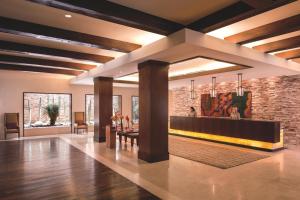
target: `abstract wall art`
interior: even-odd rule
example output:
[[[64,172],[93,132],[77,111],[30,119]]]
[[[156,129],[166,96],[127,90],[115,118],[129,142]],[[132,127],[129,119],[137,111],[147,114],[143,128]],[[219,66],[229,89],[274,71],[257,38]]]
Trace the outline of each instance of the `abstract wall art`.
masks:
[[[251,110],[252,108],[252,94],[250,91],[246,91],[243,96],[237,96],[236,92],[220,93],[217,94],[217,97],[213,98],[210,97],[210,94],[202,94],[201,97],[201,115],[203,116],[224,117],[229,117],[232,109],[232,107],[238,107],[238,111],[240,112],[241,118],[251,118],[252,114]]]

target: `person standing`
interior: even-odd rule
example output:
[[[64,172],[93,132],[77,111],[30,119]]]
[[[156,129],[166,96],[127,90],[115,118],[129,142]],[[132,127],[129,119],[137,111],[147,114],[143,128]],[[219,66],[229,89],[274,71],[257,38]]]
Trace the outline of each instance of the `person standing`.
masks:
[[[190,111],[188,115],[190,117],[197,117],[197,113],[194,107],[190,107]]]

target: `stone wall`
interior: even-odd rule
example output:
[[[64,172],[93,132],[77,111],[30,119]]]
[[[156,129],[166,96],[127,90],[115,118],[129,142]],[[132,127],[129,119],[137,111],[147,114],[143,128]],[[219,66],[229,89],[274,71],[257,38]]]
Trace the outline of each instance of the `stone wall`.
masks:
[[[293,76],[286,76],[256,79],[247,80],[243,81],[243,87],[248,91],[252,91],[252,119],[260,119],[277,120],[281,121],[281,127],[284,131],[285,137],[284,136],[285,144],[300,145],[300,75]],[[198,115],[201,115],[201,107],[200,109],[201,101],[200,96],[204,93],[209,93],[210,88],[211,86],[207,84],[196,87],[196,99],[192,100],[189,97],[189,88],[185,87],[173,89],[170,93],[171,98],[169,109],[169,115],[173,115],[186,116],[189,111],[189,107],[193,106],[196,108]],[[235,90],[237,82],[233,81],[234,82],[218,83],[216,88],[219,93],[236,91]]]

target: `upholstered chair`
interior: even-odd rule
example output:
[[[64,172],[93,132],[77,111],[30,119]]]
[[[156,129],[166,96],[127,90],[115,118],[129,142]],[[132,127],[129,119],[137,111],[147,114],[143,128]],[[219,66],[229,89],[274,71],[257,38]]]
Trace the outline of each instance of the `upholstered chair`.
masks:
[[[19,113],[5,113],[4,116],[4,127],[5,139],[7,139],[7,134],[11,134],[16,133],[18,134],[18,137],[20,137],[20,133],[19,120]]]
[[[88,126],[85,120],[85,112],[75,112],[75,118],[74,123],[75,121],[74,128],[74,133],[76,133],[76,131],[78,135],[78,130],[79,131],[81,129],[87,132],[88,132]]]

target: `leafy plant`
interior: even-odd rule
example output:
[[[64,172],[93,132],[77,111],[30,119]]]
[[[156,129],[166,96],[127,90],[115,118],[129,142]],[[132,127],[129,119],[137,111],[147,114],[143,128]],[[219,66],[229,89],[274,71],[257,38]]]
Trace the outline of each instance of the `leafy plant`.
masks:
[[[50,119],[50,125],[53,126],[54,126],[57,119],[59,115],[59,105],[53,104],[47,106],[46,105],[45,110]]]

